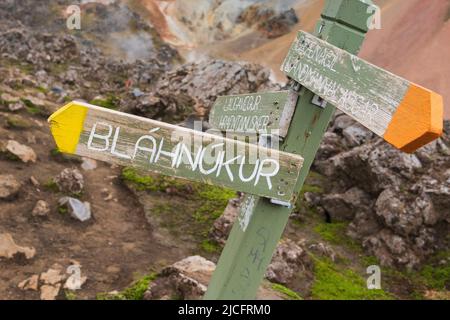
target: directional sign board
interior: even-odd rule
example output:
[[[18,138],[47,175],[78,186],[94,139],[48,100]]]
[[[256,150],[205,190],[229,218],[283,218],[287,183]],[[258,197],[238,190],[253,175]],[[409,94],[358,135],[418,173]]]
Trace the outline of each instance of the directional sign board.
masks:
[[[406,152],[411,152],[440,136],[443,128],[443,101],[440,95],[410,82],[371,64],[306,32],[300,31],[289,52],[281,68],[285,74],[335,106],[396,147]]]
[[[293,114],[298,96],[296,92],[290,91],[280,91],[278,92],[272,92],[236,95],[224,96],[218,97],[210,113],[209,122],[214,128],[223,131],[242,133],[261,133],[274,134],[285,138]]]
[[[144,170],[149,170],[163,174],[221,186],[281,201],[290,202],[294,201],[296,196],[293,192],[303,161],[303,157],[246,143],[188,129],[153,120],[111,110],[80,102],[71,102],[53,114],[49,119],[52,134],[60,151],[67,153],[80,155],[124,166],[131,166]]]

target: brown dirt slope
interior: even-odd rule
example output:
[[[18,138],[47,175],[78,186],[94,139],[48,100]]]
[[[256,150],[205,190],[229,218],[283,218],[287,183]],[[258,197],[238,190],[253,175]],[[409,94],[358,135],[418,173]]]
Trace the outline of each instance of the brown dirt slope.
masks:
[[[361,57],[375,64],[421,85],[431,89],[443,95],[446,113],[446,117],[450,118],[450,0],[431,0],[427,1],[413,0],[404,1],[398,0],[392,0],[381,4],[382,8],[381,23],[382,30],[373,30],[368,34],[367,39],[360,54]]]

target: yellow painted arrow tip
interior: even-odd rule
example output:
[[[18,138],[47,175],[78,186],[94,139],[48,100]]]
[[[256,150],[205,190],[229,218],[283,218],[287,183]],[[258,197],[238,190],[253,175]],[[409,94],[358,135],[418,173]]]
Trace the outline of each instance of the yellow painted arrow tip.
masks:
[[[60,152],[72,154],[75,153],[83,127],[84,122],[87,114],[87,107],[75,101],[72,101],[59,109],[48,118],[52,135]]]
[[[441,136],[443,131],[443,98],[438,94],[415,84],[411,84],[401,103],[394,114],[392,119],[383,137],[385,140],[404,152],[412,153],[419,148]]]

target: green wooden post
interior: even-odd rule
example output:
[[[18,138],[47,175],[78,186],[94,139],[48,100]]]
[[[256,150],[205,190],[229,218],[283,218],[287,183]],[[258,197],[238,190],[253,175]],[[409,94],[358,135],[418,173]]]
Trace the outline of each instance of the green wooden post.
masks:
[[[204,299],[254,299],[274,252],[288,221],[292,208],[272,204],[268,199],[250,195],[244,199],[240,214],[234,225],[211,280]],[[305,159],[294,191],[297,193],[301,190],[325,131],[334,112],[335,108],[329,104],[323,109],[312,103],[314,94],[310,91],[303,88],[300,93],[295,112],[286,138],[281,146],[284,151],[301,155]],[[315,35],[330,43],[355,54],[358,52],[368,30],[368,22],[371,16],[369,8],[371,4],[371,0],[327,0],[325,8],[316,26]]]

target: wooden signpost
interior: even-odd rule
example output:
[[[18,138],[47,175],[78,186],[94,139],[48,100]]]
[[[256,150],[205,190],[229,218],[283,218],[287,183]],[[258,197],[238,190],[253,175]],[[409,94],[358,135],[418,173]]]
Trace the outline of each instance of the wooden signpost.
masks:
[[[239,215],[232,229],[204,299],[253,299],[261,282],[292,211],[292,206],[303,185],[327,127],[335,109],[334,105],[401,150],[410,152],[441,135],[443,122],[442,101],[439,95],[378,68],[352,55],[358,52],[370,24],[373,13],[370,0],[326,0],[325,8],[316,27],[315,36],[300,31],[281,69],[290,77],[290,90],[277,93],[259,93],[218,98],[211,113],[210,122],[219,131],[248,134],[270,133],[274,130],[282,141],[280,151],[196,131],[79,102],[68,103],[49,118],[51,130],[59,149],[64,152],[169,175],[232,188],[246,193]],[[320,97],[331,103],[322,103]]]
[[[294,202],[297,195],[292,192],[301,168],[303,159],[299,156],[246,143],[188,129],[157,121],[74,101],[61,108],[49,118],[52,134],[60,151],[96,159],[124,166],[132,166],[140,169],[225,187],[281,201]]]
[[[275,205],[266,199],[251,195],[247,195],[244,200],[238,217],[231,231],[208,288],[205,299],[255,299],[256,293],[291,214],[292,208]],[[290,153],[301,154],[304,159],[303,166],[295,188],[295,193],[300,191],[308,173],[323,136],[335,110],[334,105],[321,103],[315,92],[305,89],[306,85],[300,81],[296,82],[295,73],[289,75],[292,79],[291,84],[294,88],[299,84],[303,86],[300,93],[288,132],[281,146],[282,150]],[[372,18],[371,1],[367,0],[327,0],[325,7],[316,26],[315,35],[323,43],[327,42],[331,45],[344,49],[353,54],[357,53],[364,39]],[[442,125],[442,116],[434,110],[433,117],[437,115],[437,119],[430,116],[423,119],[423,127],[432,132],[430,137],[425,134],[424,138],[408,137],[408,133],[400,127],[395,136],[402,142],[396,145],[407,151],[425,143],[439,132],[439,125]],[[293,73],[298,54],[293,61],[284,62],[284,66],[290,71],[292,62]],[[330,64],[330,57],[322,57],[318,60],[325,65]],[[344,78],[338,83],[342,85],[348,79]],[[385,139],[393,143],[396,139],[388,139],[385,134]],[[421,126],[422,124],[415,123],[411,125]],[[293,59],[288,56],[287,60]],[[435,124],[438,130],[434,129]]]
[[[239,133],[263,133],[276,135],[280,137],[285,137],[287,133],[296,104],[298,94],[290,89],[285,91],[259,93],[218,97],[210,113],[209,122],[213,127],[221,131],[225,131]]]
[[[443,129],[443,100],[440,95],[388,72],[361,59],[306,32],[300,31],[296,39],[290,49],[281,69],[288,76],[350,116],[397,148],[405,152],[412,152],[440,136]]]

